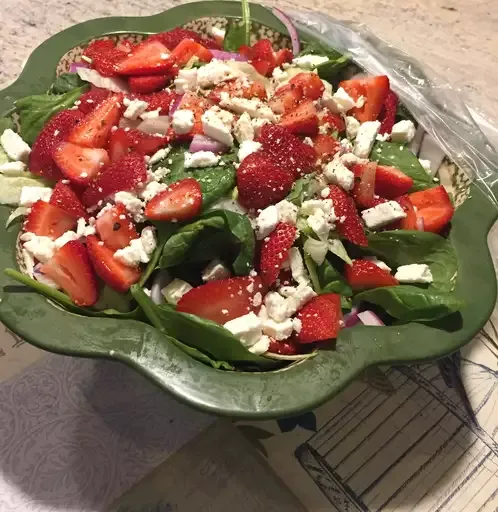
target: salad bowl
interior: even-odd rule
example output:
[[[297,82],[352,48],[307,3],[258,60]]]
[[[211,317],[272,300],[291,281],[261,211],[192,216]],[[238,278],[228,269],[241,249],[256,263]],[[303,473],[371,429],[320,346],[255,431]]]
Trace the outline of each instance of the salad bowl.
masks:
[[[494,307],[496,298],[496,277],[487,245],[487,235],[497,216],[495,208],[455,165],[445,159],[438,171],[438,177],[452,195],[456,208],[449,235],[458,263],[455,292],[464,303],[460,312],[432,322],[412,322],[379,328],[365,325],[341,330],[333,350],[319,350],[314,356],[271,371],[251,372],[214,369],[192,358],[152,326],[133,317],[82,316],[61,307],[4,275],[0,276],[0,320],[10,329],[28,342],[42,349],[71,356],[108,358],[123,362],[141,373],[181,401],[206,412],[225,416],[264,419],[294,415],[313,408],[330,399],[367,368],[372,365],[429,361],[445,356],[457,350],[471,339],[487,321]],[[0,111],[2,117],[12,115],[15,100],[34,94],[42,94],[49,89],[57,75],[68,71],[72,62],[80,57],[88,41],[103,36],[118,40],[125,38],[140,41],[146,34],[169,30],[181,26],[203,33],[213,25],[223,28],[230,18],[240,18],[240,5],[234,2],[213,1],[181,5],[152,17],[98,19],[74,26],[48,39],[33,52],[19,78],[0,93]],[[267,8],[251,4],[252,37],[267,37],[280,48],[289,45],[285,27]],[[3,234],[0,246],[1,268],[19,267],[18,248],[19,225],[11,225]],[[0,205],[0,222],[5,225],[11,209]]]

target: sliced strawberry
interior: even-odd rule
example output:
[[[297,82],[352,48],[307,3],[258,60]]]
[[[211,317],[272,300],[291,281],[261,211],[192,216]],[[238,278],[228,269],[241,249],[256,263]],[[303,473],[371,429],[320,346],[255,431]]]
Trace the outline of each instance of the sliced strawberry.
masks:
[[[417,221],[417,214],[411,201],[409,197],[404,195],[396,199],[407,215],[406,217],[388,226],[386,229],[394,229],[415,230],[419,230],[419,224]]]
[[[151,111],[160,110],[161,115],[166,115],[168,114],[172,104],[177,100],[178,96],[174,91],[168,90],[164,90],[158,92],[147,94],[137,93],[133,93],[127,96],[131,99],[139,99],[148,103],[147,111]]]
[[[93,60],[93,59],[97,58],[102,55],[109,53],[113,49],[116,47],[113,41],[109,39],[99,39],[91,42],[84,51],[83,55]]]
[[[446,191],[443,186],[438,186],[433,188],[413,193],[408,196],[415,208],[417,208],[417,217],[423,220],[424,231],[439,233],[451,220],[454,213],[454,207]]]
[[[354,291],[358,291],[381,287],[394,286],[400,283],[386,270],[382,269],[373,262],[368,260],[355,259],[357,260],[353,260],[352,265],[346,265],[345,270],[345,277],[348,282]]]
[[[374,162],[370,162],[366,163],[361,163],[353,165],[352,170],[355,175],[355,184],[351,192],[357,206],[361,209],[371,208],[386,201],[386,200],[375,195],[376,173],[377,164]]]
[[[379,119],[381,122],[381,126],[379,132],[380,134],[391,133],[396,120],[396,114],[398,106],[399,101],[397,95],[391,90],[389,90],[385,99],[383,106],[379,115]]]
[[[379,195],[386,198],[391,199],[407,193],[413,185],[413,179],[398,169],[390,166],[377,165],[375,175],[375,194]]]
[[[196,216],[200,211],[202,207],[202,192],[198,181],[192,178],[186,178],[171,185],[165,190],[154,196],[147,204],[145,210],[145,215],[148,219],[164,221],[183,221],[188,220]]]
[[[73,229],[76,225],[76,221],[75,217],[58,207],[40,200],[33,204],[24,225],[25,232],[31,232],[39,236],[45,236],[54,240],[58,238],[66,232]]]
[[[69,185],[59,181],[56,185],[51,195],[49,203],[61,209],[76,218],[86,217],[86,210],[74,191]]]
[[[323,163],[330,159],[341,150],[341,144],[335,138],[325,135],[319,134],[312,138],[313,146],[318,157]]]
[[[332,185],[328,187],[330,191],[328,197],[332,199],[335,213],[338,219],[337,230],[344,238],[357,245],[362,246],[368,246],[368,241],[362,223],[353,200],[340,186]]]
[[[283,114],[279,122],[279,125],[283,126],[293,133],[301,135],[315,135],[318,130],[318,120],[316,108],[311,100],[306,100],[301,103],[294,109]]]
[[[283,64],[292,62],[292,61],[294,57],[293,52],[289,49],[285,48],[275,52],[275,67],[279,67]]]
[[[123,39],[125,40],[118,41],[116,45],[116,50],[123,52],[127,54],[131,52],[136,44],[131,40],[127,39]]]
[[[334,132],[341,133],[345,131],[345,122],[343,117],[339,114],[332,113],[326,109],[318,114],[320,133],[325,132],[329,135],[332,135]]]
[[[208,97],[212,102],[218,104],[221,100],[221,93],[224,92],[228,93],[230,97],[239,97],[247,99],[259,98],[260,99],[266,99],[267,95],[266,90],[263,83],[259,82],[251,82],[247,84],[241,83],[236,80],[231,80],[218,85],[209,93]]]
[[[78,145],[67,142],[61,142],[53,149],[53,159],[63,174],[75,184],[84,186],[89,184],[101,170],[109,164],[110,160],[106,150],[97,148],[82,147]]]
[[[270,40],[266,39],[260,39],[251,47],[250,58],[250,62],[255,69],[263,76],[270,76],[274,69],[276,64],[275,54],[274,54],[272,45]]]
[[[77,125],[83,118],[83,114],[76,110],[63,110],[50,119],[44,126],[33,144],[29,159],[29,170],[33,173],[52,180],[64,178],[62,173],[53,160],[52,155],[53,148],[65,138]]]
[[[296,178],[314,171],[314,167],[316,160],[316,153],[314,149],[299,138],[291,133],[285,128],[281,126],[270,124],[266,124],[261,129],[258,140],[262,145],[262,153],[273,160],[280,166],[292,174]]]
[[[275,161],[259,152],[251,154],[244,159],[237,170],[237,184],[239,197],[239,201],[245,208],[264,208],[272,204],[275,204],[286,197],[290,191],[294,181],[294,177],[291,171],[279,166]]]
[[[339,84],[354,100],[358,100],[361,95],[365,98],[365,103],[361,108],[355,107],[348,113],[354,116],[359,122],[373,121],[377,119],[381,111],[384,104],[390,88],[389,80],[387,76],[378,76],[366,78],[344,81]]]
[[[202,62],[209,62],[212,60],[213,56],[210,50],[198,43],[190,39],[184,39],[179,43],[171,53],[170,58],[177,66],[181,67],[186,65],[193,57],[197,57]]]
[[[259,307],[254,306],[253,302],[254,296],[258,293],[264,294],[264,289],[259,275],[254,277],[238,277],[227,279],[212,281],[192,289],[184,295],[177,304],[177,311],[196,315],[202,318],[208,319],[220,324],[223,324],[233,319],[247,314],[252,311],[256,313],[259,311]]]
[[[280,114],[291,111],[296,108],[303,97],[303,88],[299,85],[288,83],[278,88],[268,103],[273,112]]]
[[[73,302],[80,306],[90,306],[96,303],[98,299],[98,291],[96,281],[88,255],[87,251],[82,243],[78,241],[69,241],[60,248],[49,261],[41,266],[40,271],[49,277],[63,289],[70,297]]]
[[[133,191],[141,184],[147,183],[147,174],[146,167],[143,156],[138,153],[130,153],[104,169],[96,177],[84,192],[82,197],[83,203],[87,206],[94,206],[101,200],[114,193],[121,191]]]
[[[113,126],[117,125],[123,108],[122,104],[123,96],[120,94],[111,96],[99,104],[93,111],[86,115],[82,121],[69,133],[67,140],[71,143],[86,147],[95,148],[102,148],[106,146],[109,135]]]
[[[341,325],[342,318],[341,299],[340,294],[328,293],[313,298],[297,313],[297,317],[301,322],[301,329],[297,336],[298,341],[305,344],[337,338]]]
[[[296,75],[290,79],[289,83],[302,87],[304,97],[310,100],[317,100],[321,97],[323,93],[325,88],[322,81],[318,75],[319,74],[308,72],[304,72]]]
[[[96,69],[102,76],[112,76],[116,75],[116,68],[119,63],[127,57],[127,51],[124,51],[125,46],[116,47],[113,41],[108,39],[109,40],[97,40],[92,42],[82,54],[92,59],[92,67]]]
[[[275,340],[272,337],[269,345],[268,352],[276,354],[287,355],[295,355],[300,353],[299,348],[296,342],[290,339],[279,341]]]
[[[190,30],[180,28],[176,28],[170,31],[163,32],[150,36],[148,40],[157,40],[164,44],[168,49],[173,50],[181,42],[185,39],[190,39],[210,49],[221,49],[220,45],[214,40],[210,38],[204,38],[199,34]]]
[[[159,41],[149,39],[140,44],[135,47],[130,55],[116,65],[116,72],[121,75],[130,75],[134,76],[149,75],[164,75],[170,70],[174,63],[170,56],[170,50]]]
[[[116,161],[123,156],[131,152],[141,153],[143,155],[151,155],[167,144],[169,139],[166,137],[154,135],[131,129],[127,131],[121,128],[111,133],[109,141],[109,155],[112,162]]]
[[[95,108],[112,94],[109,90],[97,87],[92,85],[89,91],[81,95],[79,99],[80,103],[78,106],[79,111],[84,112],[82,113],[87,114],[95,109]]]
[[[269,286],[275,282],[279,275],[282,263],[286,260],[289,250],[293,246],[297,233],[297,229],[293,224],[285,223],[279,223],[273,232],[262,243],[260,259],[260,272],[263,283]]]
[[[139,235],[136,230],[134,224],[130,218],[124,205],[118,202],[117,204],[106,210],[102,215],[98,216],[95,226],[99,236],[106,246],[114,250],[122,249],[128,246],[131,240],[139,238]]]
[[[86,242],[89,256],[94,269],[98,276],[107,284],[116,291],[124,293],[127,292],[131,285],[135,284],[140,279],[141,273],[139,268],[130,267],[122,263],[114,257],[114,251],[100,242],[96,236],[91,235],[86,238]]]
[[[164,88],[174,77],[175,73],[171,72],[171,73],[162,75],[136,76],[130,76],[128,80],[129,87],[131,92],[138,93],[152,93],[160,90]]]

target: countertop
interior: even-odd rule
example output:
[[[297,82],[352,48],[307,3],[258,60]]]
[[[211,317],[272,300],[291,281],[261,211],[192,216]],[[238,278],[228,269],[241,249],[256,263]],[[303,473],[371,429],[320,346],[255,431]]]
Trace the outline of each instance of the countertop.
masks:
[[[310,9],[323,11],[339,19],[348,19],[365,23],[380,36],[420,59],[441,74],[445,75],[454,86],[461,89],[465,100],[487,118],[497,120],[498,90],[498,13],[491,0],[405,0],[396,4],[391,0],[353,0],[346,2],[333,2],[329,0],[313,0],[306,4]],[[11,81],[19,74],[23,62],[36,46],[52,35],[72,25],[94,18],[110,16],[144,16],[157,13],[184,2],[168,0],[160,3],[150,0],[116,0],[109,2],[94,0],[79,1],[73,0],[3,0],[0,9],[2,25],[2,36],[0,42],[0,84]],[[302,3],[297,1],[279,0],[278,7],[302,7]],[[277,5],[276,1],[267,1],[267,5]]]

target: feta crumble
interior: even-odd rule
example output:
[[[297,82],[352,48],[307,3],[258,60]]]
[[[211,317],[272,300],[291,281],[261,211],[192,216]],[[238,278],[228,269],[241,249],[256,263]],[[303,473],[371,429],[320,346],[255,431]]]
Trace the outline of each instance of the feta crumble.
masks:
[[[194,125],[194,113],[190,110],[177,109],[174,113],[172,119],[172,126],[175,133],[180,134],[184,134],[189,133],[192,129]]]
[[[391,223],[406,217],[407,215],[401,206],[395,201],[388,201],[388,202],[380,204],[372,208],[366,209],[361,212],[362,217],[367,227],[371,229],[377,229]]]
[[[381,125],[380,121],[368,121],[360,125],[355,141],[354,150],[354,155],[360,158],[368,158],[374,144]]]
[[[241,143],[238,152],[238,159],[240,163],[248,156],[253,153],[258,151],[262,148],[262,144],[260,142],[256,142],[252,140],[248,140]]]
[[[200,151],[195,153],[185,152],[184,157],[184,168],[196,168],[209,167],[217,164],[220,160],[220,156],[212,152],[208,151]]]
[[[185,281],[178,279],[174,279],[167,285],[160,290],[165,299],[168,303],[176,306],[180,299],[188,292],[192,289],[191,285]]]
[[[206,266],[202,272],[201,276],[203,281],[206,282],[218,280],[230,278],[231,274],[230,270],[218,259],[214,259]]]
[[[29,146],[19,135],[9,128],[9,129],[4,130],[0,137],[0,143],[8,157],[12,160],[17,161],[21,161],[26,162],[31,151]]]
[[[410,264],[398,267],[396,272],[395,277],[400,283],[433,283],[433,277],[430,269],[427,264]]]
[[[148,107],[149,106],[147,102],[138,99],[130,100],[128,98],[124,98],[123,103],[127,108],[123,115],[126,119],[135,120],[144,113],[145,113]]]
[[[26,186],[21,188],[21,193],[19,202],[20,206],[30,207],[39,200],[41,200],[45,202],[49,202],[52,193],[52,189],[48,187],[36,187]]]

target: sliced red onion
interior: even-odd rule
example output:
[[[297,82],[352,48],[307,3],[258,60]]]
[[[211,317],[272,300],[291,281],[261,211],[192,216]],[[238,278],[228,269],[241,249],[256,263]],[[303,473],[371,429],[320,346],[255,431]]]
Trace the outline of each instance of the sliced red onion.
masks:
[[[118,124],[119,128],[127,129],[137,129],[139,125],[143,122],[140,118],[135,120],[122,117],[119,122]]]
[[[169,115],[171,116],[178,108],[183,98],[183,93],[182,95],[178,95],[177,97],[171,105],[169,111]]]
[[[222,143],[204,135],[198,134],[194,136],[189,148],[189,152],[193,153],[201,151],[209,151],[215,153],[225,153],[228,149],[228,147]]]
[[[150,296],[153,302],[157,304],[162,304],[164,301],[164,297],[162,294],[161,290],[165,287],[170,283],[172,279],[169,273],[165,270],[160,270],[156,275],[153,280],[151,290],[151,294]]]
[[[247,57],[238,53],[232,52],[228,52],[220,50],[210,50],[214,58],[218,60],[225,61],[233,60],[236,61],[247,61],[248,59]]]
[[[350,312],[345,315],[343,319],[344,323],[344,327],[347,328],[352,327],[356,325],[361,321],[358,317],[358,313],[359,309],[358,306],[353,306],[353,307]]]
[[[89,64],[84,62],[74,62],[70,65],[69,72],[72,73],[76,73],[79,68],[88,68],[89,66]]]
[[[171,123],[169,116],[158,116],[158,117],[146,119],[139,124],[137,128],[140,131],[151,134],[156,135],[165,135],[168,131]]]
[[[417,230],[422,231],[426,230],[425,229],[424,223],[424,219],[421,217],[417,217],[416,223],[417,227]]]
[[[272,11],[275,15],[285,26],[290,36],[292,44],[292,50],[295,56],[299,53],[301,48],[300,45],[300,40],[296,28],[288,16],[284,12],[277,8],[273,8]]]
[[[364,325],[369,326],[385,326],[384,322],[373,312],[369,310],[367,310],[357,314],[357,315],[359,319]]]
[[[119,78],[109,77],[105,77],[101,75],[95,70],[89,68],[83,67],[79,67],[75,70],[82,80],[86,81],[98,87],[114,92],[118,93],[123,92],[125,93],[129,91],[127,82]]]

